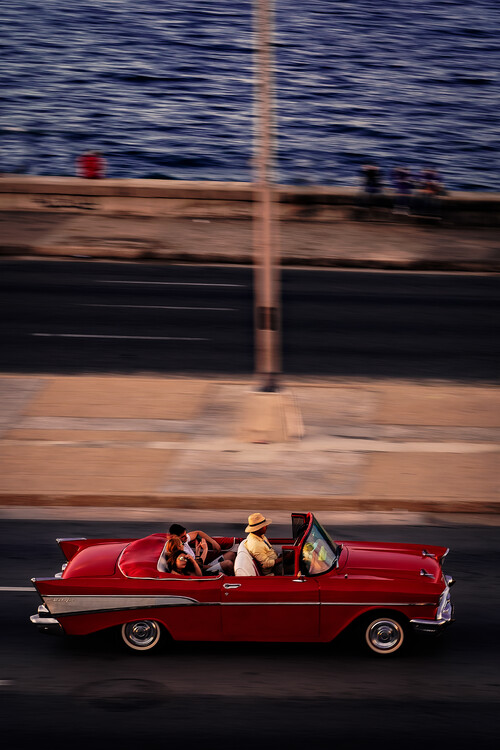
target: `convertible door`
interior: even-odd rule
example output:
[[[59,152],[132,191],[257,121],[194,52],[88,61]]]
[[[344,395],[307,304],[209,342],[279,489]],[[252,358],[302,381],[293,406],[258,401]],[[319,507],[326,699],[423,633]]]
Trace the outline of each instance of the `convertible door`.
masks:
[[[319,634],[319,588],[315,579],[295,578],[287,576],[241,577],[223,577],[221,584],[221,606],[223,639],[233,641],[317,641]]]

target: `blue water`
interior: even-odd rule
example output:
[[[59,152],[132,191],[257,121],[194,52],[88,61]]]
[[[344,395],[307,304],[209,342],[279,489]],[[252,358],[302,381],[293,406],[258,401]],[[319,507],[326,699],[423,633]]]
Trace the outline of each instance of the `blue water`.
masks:
[[[0,171],[73,175],[76,155],[89,148],[100,149],[107,159],[109,177],[158,177],[195,180],[251,180],[252,124],[252,5],[247,0],[111,0],[2,0],[0,7],[2,76],[0,128],[1,144]],[[276,87],[278,126],[276,179],[281,182],[356,185],[361,163],[374,158],[387,174],[394,165],[404,164],[415,170],[430,163],[440,170],[449,189],[500,190],[499,159],[500,2],[494,0],[276,0]]]

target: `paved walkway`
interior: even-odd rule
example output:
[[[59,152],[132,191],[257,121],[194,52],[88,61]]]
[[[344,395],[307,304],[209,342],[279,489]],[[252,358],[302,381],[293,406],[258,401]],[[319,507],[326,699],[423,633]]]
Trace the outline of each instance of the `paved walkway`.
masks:
[[[65,258],[80,257],[130,260],[134,259],[212,263],[252,263],[252,225],[248,219],[187,219],[74,214],[48,210],[44,211],[0,211],[0,256],[22,255]],[[376,216],[358,221],[338,220],[323,221],[305,217],[280,222],[282,263],[289,265],[312,265],[337,267],[496,272],[500,271],[500,246],[498,228],[455,227],[399,215],[387,218],[387,214],[380,218]]]
[[[494,513],[500,512],[500,392],[496,387],[386,381],[289,383],[301,409],[307,435],[301,440],[278,444],[250,444],[240,441],[241,412],[252,383],[242,380],[109,377],[4,376],[0,376],[0,506],[43,506],[161,508],[254,510],[379,511]]]

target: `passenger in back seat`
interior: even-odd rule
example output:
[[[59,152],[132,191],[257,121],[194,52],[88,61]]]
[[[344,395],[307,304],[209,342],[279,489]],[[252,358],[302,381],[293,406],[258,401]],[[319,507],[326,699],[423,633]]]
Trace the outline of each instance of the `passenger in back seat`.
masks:
[[[158,561],[157,568],[159,572],[169,572],[168,560],[176,551],[183,551],[183,544],[180,538],[174,535],[169,535],[166,542],[163,550]]]
[[[168,570],[173,576],[197,577],[201,577],[203,574],[197,562],[190,556],[185,553],[184,550],[177,550],[167,559]]]
[[[187,532],[186,528],[180,524],[175,523],[170,526],[169,533],[179,537],[183,545],[184,551],[196,561],[205,575],[216,575],[221,572],[227,575],[233,575],[234,567],[234,562],[236,555],[233,551],[222,552],[220,546],[217,541],[201,530]],[[205,564],[209,544],[217,554],[217,557],[209,563]],[[195,542],[195,551],[191,546],[190,542]]]

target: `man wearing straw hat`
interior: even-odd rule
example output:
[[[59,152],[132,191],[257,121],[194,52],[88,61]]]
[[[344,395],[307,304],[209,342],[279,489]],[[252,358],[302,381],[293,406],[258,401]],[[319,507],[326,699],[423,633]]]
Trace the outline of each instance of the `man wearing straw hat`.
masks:
[[[260,513],[253,513],[248,518],[248,524],[245,530],[248,534],[245,544],[248,551],[257,562],[263,575],[272,575],[281,573],[281,567],[282,557],[278,555],[265,535],[268,525],[272,522],[271,519],[267,519]]]

